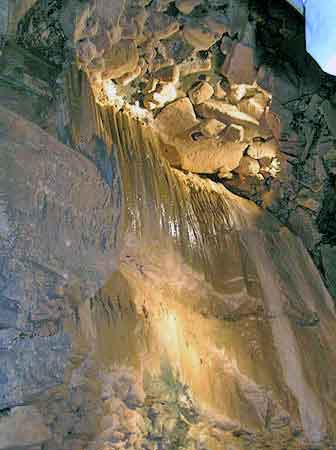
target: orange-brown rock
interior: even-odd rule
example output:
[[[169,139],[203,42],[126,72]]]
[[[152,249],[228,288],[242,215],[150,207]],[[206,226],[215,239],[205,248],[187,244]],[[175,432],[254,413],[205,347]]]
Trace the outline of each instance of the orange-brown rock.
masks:
[[[243,156],[240,162],[238,167],[235,171],[239,174],[240,177],[251,177],[255,176],[259,173],[260,167],[259,162],[255,159],[254,159],[249,156]]]
[[[128,73],[136,70],[139,61],[139,57],[136,45],[133,41],[127,40],[122,40],[104,53],[105,69],[102,74],[103,79],[114,79],[119,78]]]
[[[254,118],[247,114],[242,112],[235,106],[224,102],[219,100],[211,99],[201,104],[196,106],[196,110],[199,115],[204,118],[214,118],[218,120],[228,124],[232,123],[245,126],[246,125],[251,125],[258,126],[259,122]]]
[[[176,0],[175,4],[178,10],[183,14],[187,15],[191,13],[194,9],[196,7],[202,3],[202,0]]]
[[[197,125],[199,121],[196,117],[192,104],[188,98],[184,97],[173,102],[166,106],[157,116],[154,122],[154,126],[169,138],[172,138],[183,133]]]
[[[202,24],[198,22],[191,22],[185,25],[183,31],[184,37],[189,44],[197,50],[207,50],[220,38],[220,34],[212,30],[206,25]]]
[[[192,55],[181,63],[179,64],[180,72],[181,76],[187,76],[196,73],[203,72],[207,72],[211,70],[212,66],[212,62],[211,55],[210,55],[205,59],[195,55]]]
[[[241,125],[231,124],[225,129],[224,139],[230,142],[242,142],[244,139],[244,129]]]
[[[215,138],[211,138],[207,139],[204,139],[194,142],[191,139],[183,141],[179,141],[177,147],[181,155],[181,165],[182,169],[197,173],[217,173],[220,169],[225,172],[230,172],[234,169],[237,168],[242,157],[247,144],[241,143],[228,143],[223,140]]]
[[[253,97],[243,99],[239,104],[238,108],[239,106],[240,111],[244,112],[254,117],[258,120],[260,120],[263,115],[265,111],[266,106],[268,102],[267,98],[263,93],[259,92],[260,93],[256,93]]]
[[[272,140],[264,141],[256,141],[251,143],[247,151],[247,154],[251,157],[255,159],[270,158],[275,158],[277,155],[279,151],[279,147],[275,139],[270,139]]]
[[[188,94],[193,104],[197,105],[202,103],[210,99],[214,93],[214,90],[212,86],[207,82],[200,82],[194,87],[189,90]]]
[[[226,127],[226,125],[219,121],[215,119],[206,119],[202,121],[199,129],[202,134],[207,137],[214,137],[219,135]]]

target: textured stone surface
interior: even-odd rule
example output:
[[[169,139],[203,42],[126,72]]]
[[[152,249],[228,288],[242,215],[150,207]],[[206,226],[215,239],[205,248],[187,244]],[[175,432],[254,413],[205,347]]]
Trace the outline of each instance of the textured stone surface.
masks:
[[[327,284],[332,295],[336,298],[336,247],[329,245],[321,245],[322,258],[323,268],[324,268]]]
[[[5,450],[27,448],[40,448],[39,445],[49,440],[52,435],[45,424],[41,415],[35,407],[31,406],[13,408],[9,415],[1,418],[0,421],[0,449]]]
[[[82,296],[90,296],[108,278],[113,270],[116,256],[114,226],[119,217],[118,207],[113,203],[110,188],[116,181],[115,173],[108,179],[105,166],[100,173],[89,160],[61,144],[34,124],[1,107],[0,112],[0,253],[1,259],[0,328],[11,328],[11,333],[3,337],[0,353],[1,388],[0,393],[0,409],[24,403],[43,391],[63,382],[64,372],[70,349],[69,336],[62,331],[62,307],[64,300],[64,288],[70,292],[77,285]],[[14,329],[19,331],[14,337]]]
[[[238,110],[236,106],[217,100],[209,100],[196,107],[197,112],[204,118],[214,118],[221,121],[225,123],[233,123],[239,125],[253,125],[258,126],[259,122],[254,118]]]
[[[172,138],[175,136],[182,134],[186,131],[197,125],[198,121],[195,114],[192,104],[187,97],[175,101],[164,108],[157,116],[155,120],[155,126],[165,134]]]

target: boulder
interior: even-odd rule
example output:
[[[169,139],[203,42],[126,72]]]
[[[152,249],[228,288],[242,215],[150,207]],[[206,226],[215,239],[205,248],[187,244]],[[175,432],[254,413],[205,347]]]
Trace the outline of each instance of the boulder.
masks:
[[[256,176],[259,172],[260,166],[258,161],[248,156],[243,156],[240,162],[238,167],[235,171],[239,174],[240,177],[252,177]]]
[[[266,106],[268,102],[268,100],[264,94],[259,92],[257,94],[250,98],[246,98],[241,101],[240,102],[238,107],[240,111],[241,111],[259,120],[261,119],[265,111]]]
[[[194,142],[190,140],[181,141],[178,146],[181,153],[181,168],[196,173],[217,173],[221,168],[222,172],[227,173],[238,167],[240,161],[247,144],[241,143],[228,143],[222,140],[214,138],[210,138],[208,139],[204,139]]]
[[[119,43],[113,46],[108,50],[104,54],[105,69],[102,74],[103,79],[116,79],[121,77],[128,73],[133,72],[137,69],[138,64],[139,60],[139,56],[135,42],[128,40],[121,40]]]
[[[132,72],[127,73],[121,77],[115,80],[117,83],[123,85],[121,86],[126,86],[136,79],[141,75],[141,68],[140,66],[136,66],[138,67]]]
[[[201,122],[200,129],[200,131],[204,136],[209,137],[215,137],[219,135],[226,127],[226,125],[219,121],[215,119],[206,119]]]
[[[183,34],[185,39],[194,49],[198,51],[203,50],[208,50],[211,46],[215,44],[217,40],[221,37],[220,33],[214,31],[210,29],[207,25],[197,22],[193,21],[186,24],[183,30]]]
[[[214,97],[217,99],[222,100],[226,98],[227,94],[225,90],[222,86],[221,81],[218,81],[214,89]]]
[[[202,0],[176,0],[175,4],[178,10],[183,14],[187,15],[191,13],[194,9],[195,7],[199,6],[202,2]]]
[[[207,82],[201,82],[196,85],[196,86],[189,90],[188,94],[190,99],[194,105],[197,105],[202,103],[210,99],[214,93],[214,90],[212,86]]]
[[[146,35],[147,39],[155,42],[163,39],[167,39],[178,31],[180,26],[178,21],[172,17],[166,14],[153,10],[149,17],[147,19],[144,26],[144,34]]]
[[[247,92],[247,85],[243,84],[232,84],[229,89],[228,92],[228,98],[229,102],[236,105],[246,96]]]
[[[212,60],[210,55],[205,59],[200,57],[196,55],[192,55],[179,64],[180,72],[181,76],[186,76],[197,73],[210,71],[212,67]]]
[[[230,124],[227,128],[224,135],[225,140],[231,142],[242,142],[244,139],[244,129],[242,126],[234,124]]]
[[[279,149],[278,144],[275,139],[271,139],[267,141],[255,141],[251,143],[247,151],[247,154],[251,157],[255,159],[270,158],[270,159],[274,158],[278,155]]]
[[[251,125],[258,126],[259,122],[254,118],[247,114],[242,112],[235,106],[216,99],[211,99],[201,104],[196,106],[196,110],[199,115],[204,118],[214,118],[218,120],[228,124],[232,123],[244,126],[245,125]]]
[[[166,135],[170,138],[180,135],[184,133],[192,128],[199,122],[196,116],[191,102],[188,97],[184,97],[173,102],[168,105],[159,113],[155,119],[154,123],[155,127]]]
[[[154,72],[153,77],[158,80],[162,83],[171,83],[176,84],[179,80],[179,67],[175,65],[171,65],[171,66],[164,67]]]
[[[174,84],[170,83],[171,84],[162,84],[157,87],[155,91],[150,93],[145,96],[144,101],[144,105],[146,109],[152,110],[164,107],[166,104],[175,100],[177,96],[176,88]]]

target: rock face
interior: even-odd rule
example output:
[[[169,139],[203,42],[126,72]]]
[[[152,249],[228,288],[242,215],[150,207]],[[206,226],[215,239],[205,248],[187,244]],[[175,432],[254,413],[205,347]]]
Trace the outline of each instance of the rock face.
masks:
[[[21,407],[13,408],[10,414],[2,418],[0,422],[0,449],[7,450],[21,448],[30,448],[35,446],[35,448],[47,441],[52,437],[50,432],[44,423],[43,419],[38,411],[35,407],[27,406]]]
[[[64,292],[79,284],[83,296],[91,295],[110,274],[115,260],[114,235],[106,234],[108,228],[112,229],[118,214],[118,208],[113,207],[110,188],[90,161],[61,144],[34,124],[1,107],[0,112],[1,135],[0,148],[0,243],[2,263],[1,272],[0,314],[1,318],[0,343],[0,409],[12,407],[37,398],[40,393],[62,383],[71,348],[70,336],[64,330]]]

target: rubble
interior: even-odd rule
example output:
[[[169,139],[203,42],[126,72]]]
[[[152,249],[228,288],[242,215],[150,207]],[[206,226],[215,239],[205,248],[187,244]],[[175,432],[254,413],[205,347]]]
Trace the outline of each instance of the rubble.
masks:
[[[258,126],[259,122],[254,118],[240,111],[236,106],[214,99],[215,100],[209,100],[201,104],[196,106],[196,110],[198,114],[202,117],[207,118],[214,118],[218,120],[228,124],[233,123],[239,125],[251,125]]]
[[[166,135],[171,138],[182,134],[194,127],[199,122],[195,114],[192,104],[189,99],[190,98],[185,97],[177,100],[175,102],[171,103],[164,108],[160,112],[157,116],[154,123],[155,127],[161,131]]]
[[[214,93],[214,89],[213,88],[209,83],[205,82],[200,82],[194,87],[188,91],[188,93],[189,97],[194,105],[197,105],[203,103],[211,98]]]

